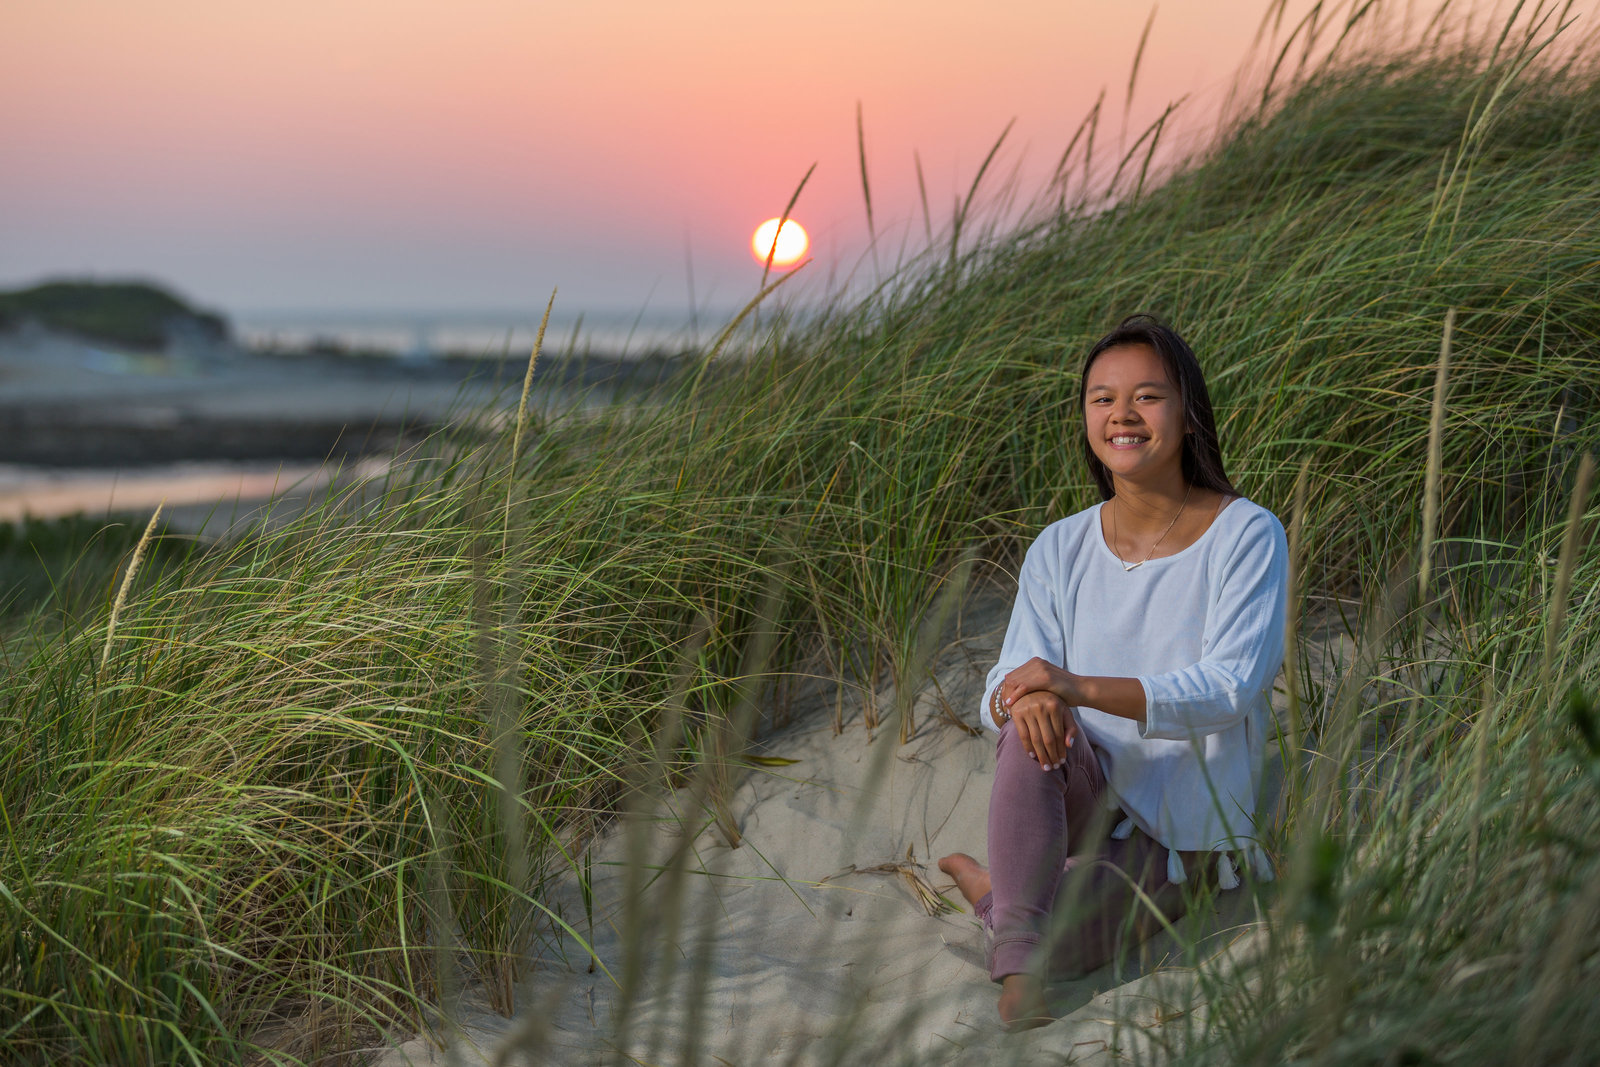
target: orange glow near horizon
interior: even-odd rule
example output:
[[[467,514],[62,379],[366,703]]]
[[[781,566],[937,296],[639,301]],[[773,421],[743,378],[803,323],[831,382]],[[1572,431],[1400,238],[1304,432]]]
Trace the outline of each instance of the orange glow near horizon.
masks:
[[[963,203],[999,233],[1043,198],[1105,184],[1175,100],[1149,175],[1209,143],[1226,108],[1249,100],[1316,0],[1163,0],[1158,7],[1098,0],[1018,0],[986,9],[981,20],[957,0],[818,1],[798,7],[725,0],[608,0],[556,6],[513,0],[278,0],[270,5],[148,0],[133,4],[16,0],[0,4],[0,129],[8,152],[0,184],[0,289],[62,274],[157,277],[199,302],[231,308],[517,306],[559,284],[562,307],[702,304],[737,309],[749,298],[751,230],[810,176],[796,202],[823,276],[868,281],[875,259],[945,241]],[[1415,39],[1442,0],[1374,6],[1343,51]],[[1078,137],[1089,114],[1098,115],[1098,138]],[[1600,0],[1578,0],[1573,13],[1600,10]]]
[[[772,266],[782,268],[794,265],[805,255],[809,247],[809,238],[802,226],[793,217],[786,220],[774,216],[757,227],[751,241],[751,251],[756,261],[765,265],[770,257]]]

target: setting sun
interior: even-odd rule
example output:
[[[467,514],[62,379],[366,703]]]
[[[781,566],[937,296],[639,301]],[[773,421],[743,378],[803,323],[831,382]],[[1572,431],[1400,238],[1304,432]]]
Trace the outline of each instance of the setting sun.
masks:
[[[775,217],[764,222],[755,230],[751,243],[752,254],[758,262],[765,264],[770,254],[773,267],[783,267],[793,265],[805,255],[809,245],[809,239],[804,229],[792,218],[785,220]]]

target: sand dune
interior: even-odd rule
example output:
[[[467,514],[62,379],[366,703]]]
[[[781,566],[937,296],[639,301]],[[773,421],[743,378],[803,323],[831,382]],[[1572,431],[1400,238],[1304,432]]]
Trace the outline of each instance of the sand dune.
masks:
[[[808,714],[762,741],[760,752],[797,763],[747,770],[729,805],[743,838],[736,850],[683,789],[647,818],[621,824],[594,846],[594,945],[607,976],[570,937],[546,950],[534,976],[519,989],[517,1018],[500,1018],[470,987],[458,1008],[450,1055],[426,1038],[415,1038],[387,1052],[383,1067],[454,1062],[643,1063],[1110,1063],[1122,1050],[1181,1042],[1184,1028],[1202,1020],[1182,945],[1162,934],[1101,971],[1051,990],[1058,1022],[1029,1034],[1007,1035],[998,1023],[978,925],[933,862],[957,848],[981,855],[993,758],[991,737],[969,735],[940,714],[946,699],[965,712],[1001,639],[1008,600],[990,596],[965,617],[970,636],[949,646],[915,704],[919,729],[904,747],[888,727],[869,742],[859,700],[848,706],[844,731],[836,736],[831,727],[832,698],[822,694]],[[1228,915],[1205,918],[1208,956],[1243,943],[1251,905],[1247,892],[1225,896]],[[588,935],[576,882],[569,880],[546,902]],[[682,860],[681,907],[669,872],[675,854]],[[632,963],[638,994],[623,1016],[624,993]],[[627,951],[629,929],[644,931],[642,952]]]

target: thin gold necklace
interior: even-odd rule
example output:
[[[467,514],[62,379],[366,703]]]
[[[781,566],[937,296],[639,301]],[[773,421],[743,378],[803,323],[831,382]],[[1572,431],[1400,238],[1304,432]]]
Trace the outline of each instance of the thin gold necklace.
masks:
[[[1185,508],[1193,487],[1190,483],[1178,510],[1168,526],[1152,545],[1145,558],[1131,564],[1120,556],[1115,543],[1120,540],[1118,521],[1117,517],[1119,510],[1114,497],[1113,504],[1113,539],[1112,550],[1126,573],[1136,569],[1152,558],[1155,550],[1174,527]]]

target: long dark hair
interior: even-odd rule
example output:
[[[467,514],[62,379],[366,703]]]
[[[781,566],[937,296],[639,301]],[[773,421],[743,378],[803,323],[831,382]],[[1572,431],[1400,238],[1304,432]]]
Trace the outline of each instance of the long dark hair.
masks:
[[[1093,345],[1085,359],[1080,380],[1079,409],[1083,410],[1090,367],[1101,354],[1113,348],[1135,345],[1148,346],[1160,356],[1171,380],[1179,390],[1186,426],[1182,455],[1182,474],[1187,484],[1234,496],[1240,495],[1225,473],[1213,411],[1199,363],[1192,350],[1177,332],[1156,317],[1143,313],[1129,316]],[[1104,501],[1115,496],[1111,474],[1094,453],[1085,434],[1083,446],[1087,464]]]

